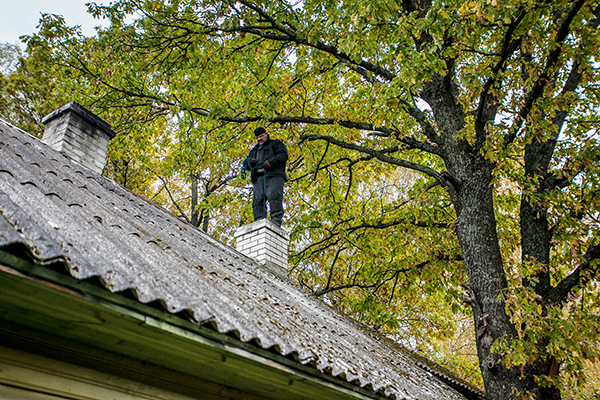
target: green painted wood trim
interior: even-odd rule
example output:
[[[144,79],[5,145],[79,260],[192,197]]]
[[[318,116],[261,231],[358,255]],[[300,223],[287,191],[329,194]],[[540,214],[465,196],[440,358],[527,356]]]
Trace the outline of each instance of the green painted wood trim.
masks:
[[[81,281],[48,268],[34,264],[0,249],[0,262],[24,275],[18,277],[12,272],[14,285],[37,287],[29,294],[39,298],[39,304],[31,304],[31,299],[19,298],[19,293],[13,293],[13,299],[20,307],[27,308],[39,318],[50,318],[61,312],[73,312],[73,306],[86,308],[77,312],[79,331],[86,323],[88,336],[82,336],[71,326],[72,339],[81,341],[90,340],[92,345],[101,338],[91,337],[92,333],[110,338],[107,350],[130,356],[133,349],[140,352],[143,361],[154,356],[153,363],[177,370],[195,368],[199,371],[181,370],[204,379],[203,374],[210,380],[220,379],[223,384],[272,398],[343,399],[383,399],[383,396],[323,373],[314,368],[227,336],[179,317],[113,293],[88,281]],[[201,371],[203,366],[220,360],[226,367],[209,367],[212,371]],[[61,334],[59,327],[30,326],[35,329],[44,328],[52,334]],[[175,360],[196,364],[186,367],[173,365]],[[241,388],[244,384],[241,380],[257,381],[249,387]],[[223,371],[230,376],[215,377],[214,371]],[[99,314],[106,323],[99,325],[94,316]],[[131,347],[119,346],[119,340],[126,342]],[[9,274],[6,270],[1,273],[5,279]],[[258,372],[247,371],[249,365]],[[162,359],[156,355],[163,352]],[[113,324],[107,326],[106,320]],[[29,324],[35,325],[30,319]]]
[[[0,343],[6,348],[24,352],[71,365],[121,377],[126,377],[132,381],[151,386],[167,391],[196,399],[209,400],[264,400],[264,396],[257,396],[232,388],[221,385],[152,364],[83,344],[43,332],[5,321],[0,322]],[[5,349],[0,346],[0,360],[3,356]],[[4,381],[2,377],[2,368],[0,368],[0,382]]]
[[[35,393],[41,393],[50,394],[61,398],[83,400],[140,400],[195,400],[191,397],[184,396],[166,390],[132,381],[126,378],[104,373],[20,351],[0,346],[0,389],[3,384],[26,389]]]

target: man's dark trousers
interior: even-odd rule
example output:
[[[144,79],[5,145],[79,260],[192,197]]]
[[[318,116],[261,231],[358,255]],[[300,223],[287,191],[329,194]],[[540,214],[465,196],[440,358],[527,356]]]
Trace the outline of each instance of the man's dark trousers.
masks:
[[[258,177],[257,181],[254,183],[253,192],[253,212],[255,221],[267,217],[267,211],[266,202],[269,202],[271,221],[281,227],[284,212],[283,207],[283,195],[285,179],[284,177],[270,177],[266,176],[266,181],[264,175]]]

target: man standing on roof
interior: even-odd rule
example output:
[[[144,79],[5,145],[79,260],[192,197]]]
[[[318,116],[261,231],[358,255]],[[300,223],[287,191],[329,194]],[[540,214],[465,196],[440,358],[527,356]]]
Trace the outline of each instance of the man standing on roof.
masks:
[[[259,220],[267,217],[267,201],[269,204],[271,221],[281,227],[284,212],[283,207],[283,198],[284,184],[287,180],[286,170],[286,164],[288,157],[287,147],[279,140],[271,139],[263,127],[259,127],[254,130],[257,143],[250,151],[249,155],[244,164],[245,169],[251,171],[251,180],[253,184],[253,203],[252,203],[254,219]]]

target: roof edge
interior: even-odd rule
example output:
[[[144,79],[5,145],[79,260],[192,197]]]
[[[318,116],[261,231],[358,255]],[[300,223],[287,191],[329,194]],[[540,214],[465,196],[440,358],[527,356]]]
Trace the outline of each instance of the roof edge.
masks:
[[[370,399],[383,400],[388,398],[377,392],[368,390],[345,380],[320,371],[312,366],[303,364],[290,358],[262,348],[249,342],[245,343],[227,335],[218,332],[206,326],[199,325],[183,318],[183,315],[175,315],[112,292],[92,282],[92,278],[85,280],[78,280],[65,273],[58,272],[63,265],[43,266],[7,252],[5,248],[0,248],[0,264],[12,269],[26,278],[48,282],[55,289],[71,295],[83,293],[86,298],[92,299],[95,304],[103,306],[114,311],[140,319],[148,326],[161,331],[169,335],[175,335],[186,340],[198,341],[204,344],[268,367],[287,370],[291,374],[320,386],[325,386],[354,398],[366,400]],[[199,336],[194,338],[190,334]]]

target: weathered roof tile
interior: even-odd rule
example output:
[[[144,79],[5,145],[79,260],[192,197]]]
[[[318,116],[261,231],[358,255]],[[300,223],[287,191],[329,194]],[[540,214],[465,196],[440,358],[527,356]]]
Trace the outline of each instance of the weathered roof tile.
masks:
[[[415,358],[397,344],[370,331],[351,319],[341,315],[297,286],[272,274],[234,250],[180,220],[165,210],[102,177],[91,174],[36,139],[0,120],[0,246],[24,245],[41,265],[62,259],[72,276],[78,279],[98,277],[112,293],[131,291],[141,303],[160,302],[168,312],[176,314],[184,311],[199,324],[213,327],[220,333],[237,335],[240,340],[276,350],[285,356],[292,355],[299,361],[345,380],[397,399],[465,399],[461,395],[418,366]]]

